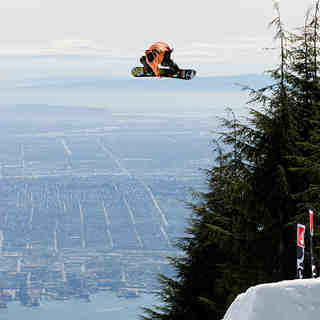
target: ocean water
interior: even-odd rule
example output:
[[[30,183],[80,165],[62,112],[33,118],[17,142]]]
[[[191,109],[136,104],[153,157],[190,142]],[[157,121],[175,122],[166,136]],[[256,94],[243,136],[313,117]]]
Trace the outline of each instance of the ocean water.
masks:
[[[118,298],[115,293],[106,291],[108,292],[99,293],[91,296],[91,302],[86,302],[79,300],[55,301],[52,300],[48,301],[42,300],[40,307],[27,307],[20,304],[20,302],[12,302],[8,304],[8,309],[0,309],[0,320],[70,320],[120,320],[139,319],[139,315],[143,313],[141,308],[159,304],[157,297],[151,294],[143,294],[137,298],[132,298],[128,299],[124,298]]]

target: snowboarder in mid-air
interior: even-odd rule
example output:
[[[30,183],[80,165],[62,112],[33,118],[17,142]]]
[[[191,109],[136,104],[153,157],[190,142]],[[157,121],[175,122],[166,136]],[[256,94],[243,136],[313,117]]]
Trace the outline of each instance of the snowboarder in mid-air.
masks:
[[[143,67],[134,67],[130,73],[135,77],[167,77],[188,80],[192,79],[195,75],[197,71],[190,69],[180,69],[176,63],[172,60],[171,56],[172,50],[167,43],[163,42],[156,42],[149,47],[145,52],[145,54],[140,59],[141,64],[142,62]],[[159,68],[160,65],[167,68]]]
[[[140,58],[140,61],[146,69],[148,73],[150,73],[158,77],[160,77],[159,65],[161,65],[169,68],[172,73],[178,73],[180,69],[176,63],[171,59],[171,54],[174,49],[170,49],[169,45],[163,42],[157,42],[148,47],[150,48],[145,51],[145,55]]]

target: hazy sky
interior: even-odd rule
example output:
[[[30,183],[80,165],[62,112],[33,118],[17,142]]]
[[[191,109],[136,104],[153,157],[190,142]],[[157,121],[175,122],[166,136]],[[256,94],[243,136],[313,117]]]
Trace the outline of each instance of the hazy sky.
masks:
[[[29,77],[70,76],[126,76],[131,68],[138,64],[138,60],[148,45],[155,41],[167,41],[174,49],[173,57],[181,67],[192,67],[198,70],[199,75],[220,75],[262,72],[276,63],[273,51],[267,51],[262,48],[276,45],[272,40],[273,32],[268,27],[268,23],[276,16],[272,0],[163,0],[158,2],[146,0],[0,0],[0,62],[1,78]],[[279,0],[283,19],[289,28],[298,27],[303,24],[305,11],[314,2],[311,0]]]

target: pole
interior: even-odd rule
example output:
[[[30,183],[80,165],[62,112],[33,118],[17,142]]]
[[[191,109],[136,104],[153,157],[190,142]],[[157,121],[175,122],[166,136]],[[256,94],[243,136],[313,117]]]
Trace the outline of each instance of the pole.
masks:
[[[314,256],[313,253],[313,243],[314,225],[314,213],[312,209],[309,209],[309,215],[310,233],[310,250],[311,268],[311,274],[312,278],[316,278],[317,274],[317,273]]]

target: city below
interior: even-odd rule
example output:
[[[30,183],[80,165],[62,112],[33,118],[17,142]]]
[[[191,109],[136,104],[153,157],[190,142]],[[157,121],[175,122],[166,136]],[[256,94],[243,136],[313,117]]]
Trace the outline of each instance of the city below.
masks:
[[[80,299],[86,302],[90,302],[90,297],[96,293],[103,291],[114,291],[118,297],[131,298],[138,298],[141,293],[153,293],[158,291],[157,274],[160,273],[170,274],[167,256],[173,252],[159,251],[118,251],[106,252],[94,250],[77,249],[65,249],[60,252],[53,250],[49,250],[44,254],[31,249],[26,249],[22,252],[2,252],[0,260],[0,308],[7,308],[11,301],[20,301],[22,305],[33,307],[40,306],[42,300],[59,300]]]
[[[209,146],[212,110],[183,112],[176,111],[143,113],[131,112],[114,112],[101,108],[80,108],[38,105],[2,106],[2,116],[0,123],[0,306],[6,309],[11,301],[18,301],[27,306],[39,306],[43,300],[58,300],[81,299],[88,302],[99,291],[113,290],[119,297],[138,297],[142,293],[157,292],[159,288],[158,275],[173,276],[173,271],[168,258],[180,254],[174,244],[183,235],[189,213],[186,203],[192,199],[192,190],[202,191],[204,176],[199,168],[207,168],[212,154]]]

